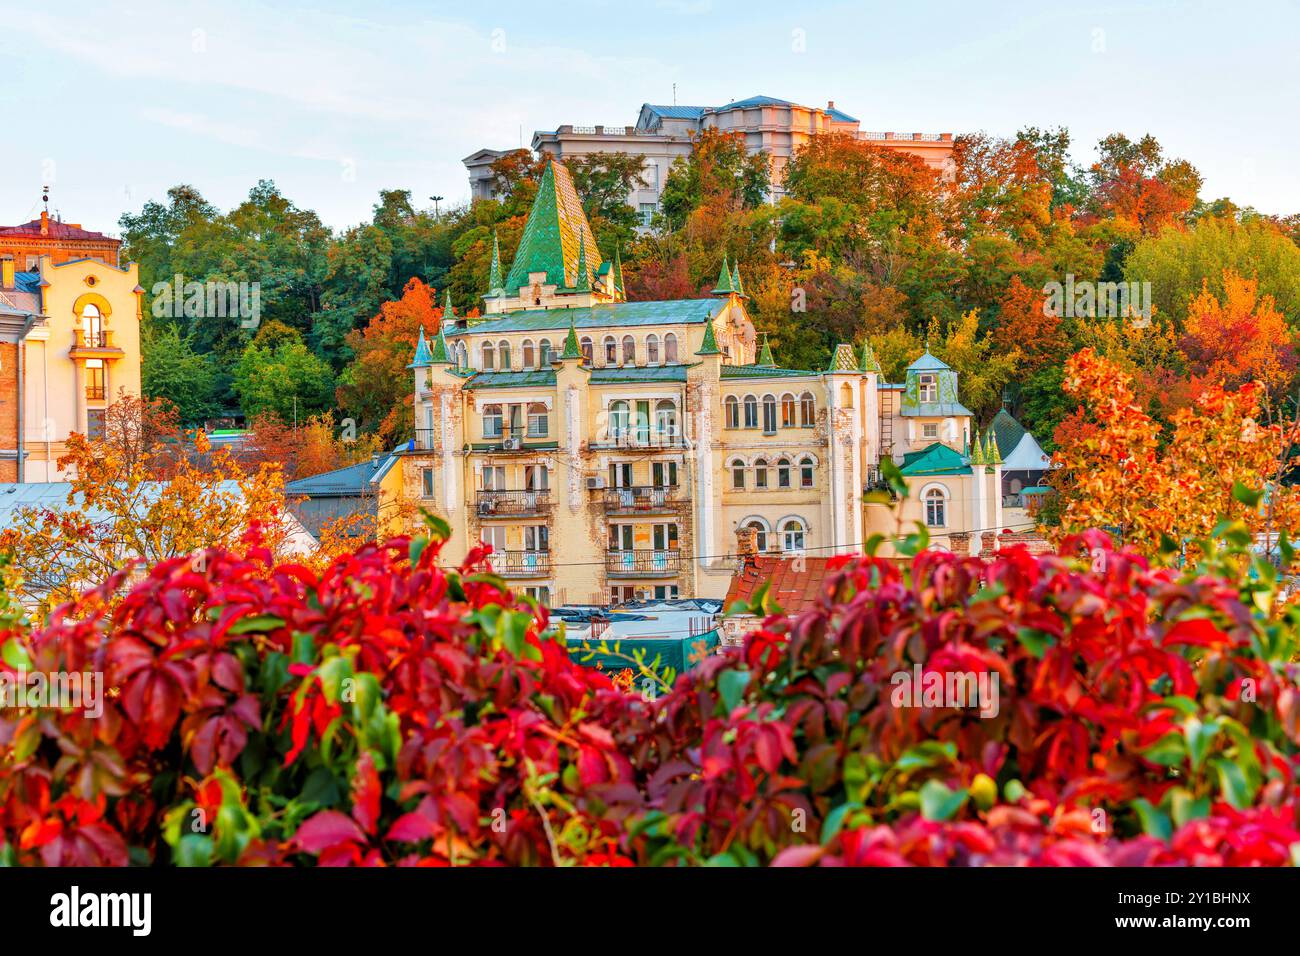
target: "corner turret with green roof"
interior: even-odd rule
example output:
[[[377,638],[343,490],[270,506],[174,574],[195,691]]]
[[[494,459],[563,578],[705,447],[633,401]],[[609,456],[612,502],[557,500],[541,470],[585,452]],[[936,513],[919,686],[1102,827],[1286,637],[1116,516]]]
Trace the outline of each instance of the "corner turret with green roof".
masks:
[[[565,360],[580,359],[582,358],[581,348],[573,319],[571,317],[569,328],[565,340],[561,358]]]
[[[866,340],[863,345],[862,360],[860,370],[865,373],[873,373],[880,374],[882,370],[879,361],[874,352],[869,340]]]
[[[1001,465],[1002,459],[991,428],[986,434],[985,455],[986,464],[993,465]]]
[[[619,299],[626,300],[626,295],[621,265],[621,257],[620,250],[616,245],[613,270],[613,277],[614,289]]]
[[[762,348],[755,365],[760,367],[775,368],[776,366],[770,347],[766,333],[764,333]]]
[[[443,328],[440,323],[438,334],[435,339],[430,359],[431,364],[451,364],[450,352],[445,337]],[[421,332],[423,335],[423,328]]]
[[[742,298],[749,298],[744,289],[740,274],[738,260],[733,268],[732,277],[732,286],[735,293]]]
[[[591,292],[591,287],[590,275],[587,266],[585,239],[583,235],[579,233],[579,251],[577,267],[577,280],[576,289],[580,292]]]
[[[735,289],[729,267],[728,257],[724,254],[724,258],[717,283],[711,294],[716,295],[730,295],[734,293]]]
[[[414,356],[412,362],[408,364],[407,368],[410,369],[430,367],[433,360],[426,337],[423,325],[419,327],[419,333]]]
[[[705,334],[700,349],[694,354],[701,355],[716,355],[721,353],[717,343],[712,318],[705,321]]]
[[[984,452],[981,446],[981,437],[978,431],[976,431],[974,440],[968,453],[969,463],[974,466],[981,466],[985,464]]]
[[[848,344],[842,343],[837,345],[829,366],[827,372],[833,373],[838,372],[856,372],[860,371],[852,346]]]

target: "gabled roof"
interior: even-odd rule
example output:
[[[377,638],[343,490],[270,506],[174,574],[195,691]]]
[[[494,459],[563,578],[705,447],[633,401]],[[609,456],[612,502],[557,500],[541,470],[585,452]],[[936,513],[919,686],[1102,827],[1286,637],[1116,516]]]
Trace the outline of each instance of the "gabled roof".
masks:
[[[665,325],[702,324],[726,307],[726,301],[717,299],[674,300],[604,303],[588,307],[524,310],[497,315],[475,323],[469,328],[448,333],[449,338],[486,333],[535,332],[554,330],[567,330],[571,321],[579,329]]]
[[[602,262],[596,241],[566,166],[551,160],[547,165],[526,222],[519,246],[505,282],[505,290],[511,294],[527,284],[531,273],[546,273],[548,283],[567,290],[579,286],[580,250],[585,251],[586,282],[590,283],[593,269],[598,269]]]
[[[905,476],[913,476],[951,474],[969,474],[970,468],[967,459],[955,450],[939,442],[935,442],[922,450],[905,454],[900,473]]]
[[[758,555],[747,560],[742,568],[733,575],[723,605],[725,611],[737,602],[749,602],[763,582],[770,582],[769,595],[786,613],[792,615],[815,605],[826,592],[831,573],[828,568],[829,557],[780,556]]]

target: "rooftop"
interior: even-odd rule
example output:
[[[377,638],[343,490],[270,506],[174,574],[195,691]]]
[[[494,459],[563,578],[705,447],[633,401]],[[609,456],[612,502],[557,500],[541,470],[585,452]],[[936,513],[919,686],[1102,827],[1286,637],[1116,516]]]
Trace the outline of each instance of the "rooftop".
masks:
[[[288,482],[284,485],[288,495],[305,495],[313,497],[350,496],[373,492],[372,481],[382,470],[388,456],[380,456],[356,464]]]
[[[832,571],[828,564],[835,558],[819,557],[776,556],[759,554],[749,559],[741,570],[733,575],[723,606],[728,609],[736,602],[749,602],[762,584],[770,581],[769,596],[788,614],[796,614],[814,605],[827,591],[827,583]]]
[[[79,224],[65,223],[52,218],[48,220],[46,233],[42,234],[42,219],[38,218],[22,224],[11,226],[0,226],[0,237],[5,238],[67,239],[108,242],[116,242],[120,241],[102,233],[83,229]]]
[[[948,446],[936,441],[922,450],[905,454],[900,472],[905,476],[941,475],[948,474],[970,474],[969,462],[966,457]]]
[[[726,304],[726,300],[710,299],[621,302],[575,308],[539,309],[524,310],[493,316],[475,323],[467,329],[446,332],[448,338],[470,335],[557,330],[567,330],[571,320],[578,329],[596,329],[608,327],[701,324],[718,314]]]

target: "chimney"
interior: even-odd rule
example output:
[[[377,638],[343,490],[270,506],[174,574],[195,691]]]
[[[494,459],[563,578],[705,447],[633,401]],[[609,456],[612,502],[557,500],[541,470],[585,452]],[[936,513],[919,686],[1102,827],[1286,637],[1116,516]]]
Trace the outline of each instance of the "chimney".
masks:
[[[48,233],[49,214],[47,208],[41,212],[41,226],[40,231],[42,235],[47,235]]]
[[[740,561],[741,570],[756,566],[757,552],[757,533],[755,529],[747,527],[737,527],[736,531],[737,545],[737,555]]]
[[[8,255],[0,259],[0,289],[11,290],[15,289],[15,263],[13,257]]]
[[[970,547],[972,534],[968,532],[953,532],[949,534],[950,550],[954,555],[967,556],[971,553]]]
[[[834,110],[835,105],[833,100],[828,100],[828,104],[827,109],[830,110]]]

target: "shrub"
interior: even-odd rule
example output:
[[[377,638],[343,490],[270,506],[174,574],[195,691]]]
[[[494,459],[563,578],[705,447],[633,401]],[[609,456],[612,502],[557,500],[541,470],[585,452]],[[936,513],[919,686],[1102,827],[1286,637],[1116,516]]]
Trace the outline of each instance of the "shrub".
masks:
[[[924,551],[905,566],[869,556],[841,560],[816,607],[792,619],[774,610],[741,649],[710,657],[651,702],[572,662],[543,610],[513,596],[473,552],[460,570],[438,567],[440,527],[431,539],[398,539],[341,557],[322,572],[275,561],[260,545],[162,562],[110,606],[124,575],[62,607],[37,629],[0,607],[5,672],[103,671],[109,692],[98,720],[76,710],[7,708],[0,717],[0,855],[17,864],[624,865],[1036,865],[1289,864],[1300,846],[1294,774],[1300,719],[1294,664],[1298,612],[1274,599],[1275,572],[1259,559],[1243,581],[1229,575],[1247,546],[1236,528],[1193,569],[1154,568],[1095,533],[1065,542],[1060,555],[1036,557],[1017,547],[989,562]],[[955,706],[896,707],[896,674],[997,674],[997,714]]]

